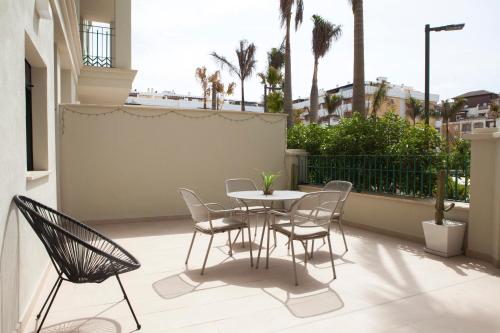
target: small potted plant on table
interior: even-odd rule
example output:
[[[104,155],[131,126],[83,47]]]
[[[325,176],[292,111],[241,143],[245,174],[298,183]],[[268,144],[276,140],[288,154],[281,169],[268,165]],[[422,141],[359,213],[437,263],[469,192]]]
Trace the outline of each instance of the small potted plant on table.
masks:
[[[266,173],[267,172],[262,172],[261,177],[262,175],[263,185],[263,194],[266,195],[272,195],[274,190],[271,188],[274,182],[279,176],[278,174],[274,174],[270,172]]]
[[[438,174],[438,181],[435,208],[435,219],[430,221],[423,221],[422,223],[426,244],[425,251],[439,256],[448,257],[454,256],[462,254],[462,248],[465,232],[466,224],[462,222],[458,222],[444,219],[444,213],[449,211],[456,205],[452,203],[447,207],[445,207],[445,179],[446,175],[444,170],[440,170]]]

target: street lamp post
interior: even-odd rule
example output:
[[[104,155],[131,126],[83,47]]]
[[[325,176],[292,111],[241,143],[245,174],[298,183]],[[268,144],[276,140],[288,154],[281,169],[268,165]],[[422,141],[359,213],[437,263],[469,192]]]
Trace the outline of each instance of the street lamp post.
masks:
[[[433,31],[437,32],[444,31],[451,31],[462,30],[466,24],[457,24],[435,27],[431,27],[428,23],[425,27],[425,99],[424,110],[425,124],[429,125],[429,119],[430,113],[429,109],[430,89],[430,32]]]

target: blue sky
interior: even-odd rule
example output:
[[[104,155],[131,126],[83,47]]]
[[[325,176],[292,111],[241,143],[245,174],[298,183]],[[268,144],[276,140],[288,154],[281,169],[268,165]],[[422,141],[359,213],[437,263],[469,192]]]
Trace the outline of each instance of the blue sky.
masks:
[[[441,98],[450,98],[467,91],[482,89],[500,92],[500,0],[364,0],[365,12],[365,75],[367,80],[374,80],[379,76],[387,77],[390,82],[408,85],[422,91],[424,87],[424,24],[443,25],[455,23],[466,23],[463,31],[431,33],[431,92],[440,94]],[[200,88],[194,76],[196,67],[204,65],[211,71],[217,70],[218,66],[209,55],[213,51],[235,60],[235,51],[240,39],[247,39],[257,46],[257,72],[264,71],[266,64],[266,52],[272,47],[279,46],[285,33],[279,23],[279,0],[218,0],[214,1],[198,0],[132,0],[132,46],[133,68],[139,71],[134,82],[134,88],[141,90],[152,88],[159,91],[174,90],[178,93],[200,95]],[[309,97],[313,66],[311,47],[312,26],[311,15],[318,14],[332,22],[343,26],[343,35],[319,64],[319,88],[329,89],[352,81],[353,41],[353,22],[352,13],[347,0],[305,0],[304,24],[292,36],[293,97]],[[255,75],[245,83],[246,100],[261,100],[262,87]],[[234,98],[239,98],[239,81],[223,71],[223,82],[236,81],[238,85]]]

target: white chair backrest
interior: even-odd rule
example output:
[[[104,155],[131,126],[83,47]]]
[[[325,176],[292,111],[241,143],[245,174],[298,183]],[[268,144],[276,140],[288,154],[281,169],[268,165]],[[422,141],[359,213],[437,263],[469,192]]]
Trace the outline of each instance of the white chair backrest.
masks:
[[[323,191],[340,191],[342,195],[340,200],[344,203],[352,189],[353,184],[347,181],[343,181],[335,180],[329,182],[324,186]]]
[[[227,179],[225,182],[226,189],[226,193],[242,191],[254,191],[258,190],[256,184],[251,179],[245,178],[236,178],[234,179]],[[230,201],[233,208],[241,208],[245,205],[239,200],[234,198],[230,198]]]
[[[253,180],[246,178],[238,178],[234,179],[228,179],[225,181],[226,189],[226,193],[242,191],[251,191],[258,190],[256,185],[253,181]]]
[[[202,222],[210,220],[210,217],[208,208],[196,194],[194,191],[183,188],[179,188],[178,191],[184,200],[189,210],[193,220],[196,222]]]
[[[318,192],[308,193],[298,200],[294,202],[290,210],[291,220],[292,224],[311,227],[316,226],[330,225],[331,220],[339,203],[341,200],[341,192],[337,191],[320,191]]]

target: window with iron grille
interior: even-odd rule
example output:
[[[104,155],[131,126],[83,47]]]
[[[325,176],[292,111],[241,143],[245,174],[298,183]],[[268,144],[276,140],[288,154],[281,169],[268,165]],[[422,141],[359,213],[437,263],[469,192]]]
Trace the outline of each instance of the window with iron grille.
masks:
[[[109,23],[96,22],[85,20],[83,24],[81,24],[81,39],[83,58],[83,63],[86,66],[101,67],[113,67],[112,47],[113,37],[113,29]]]

